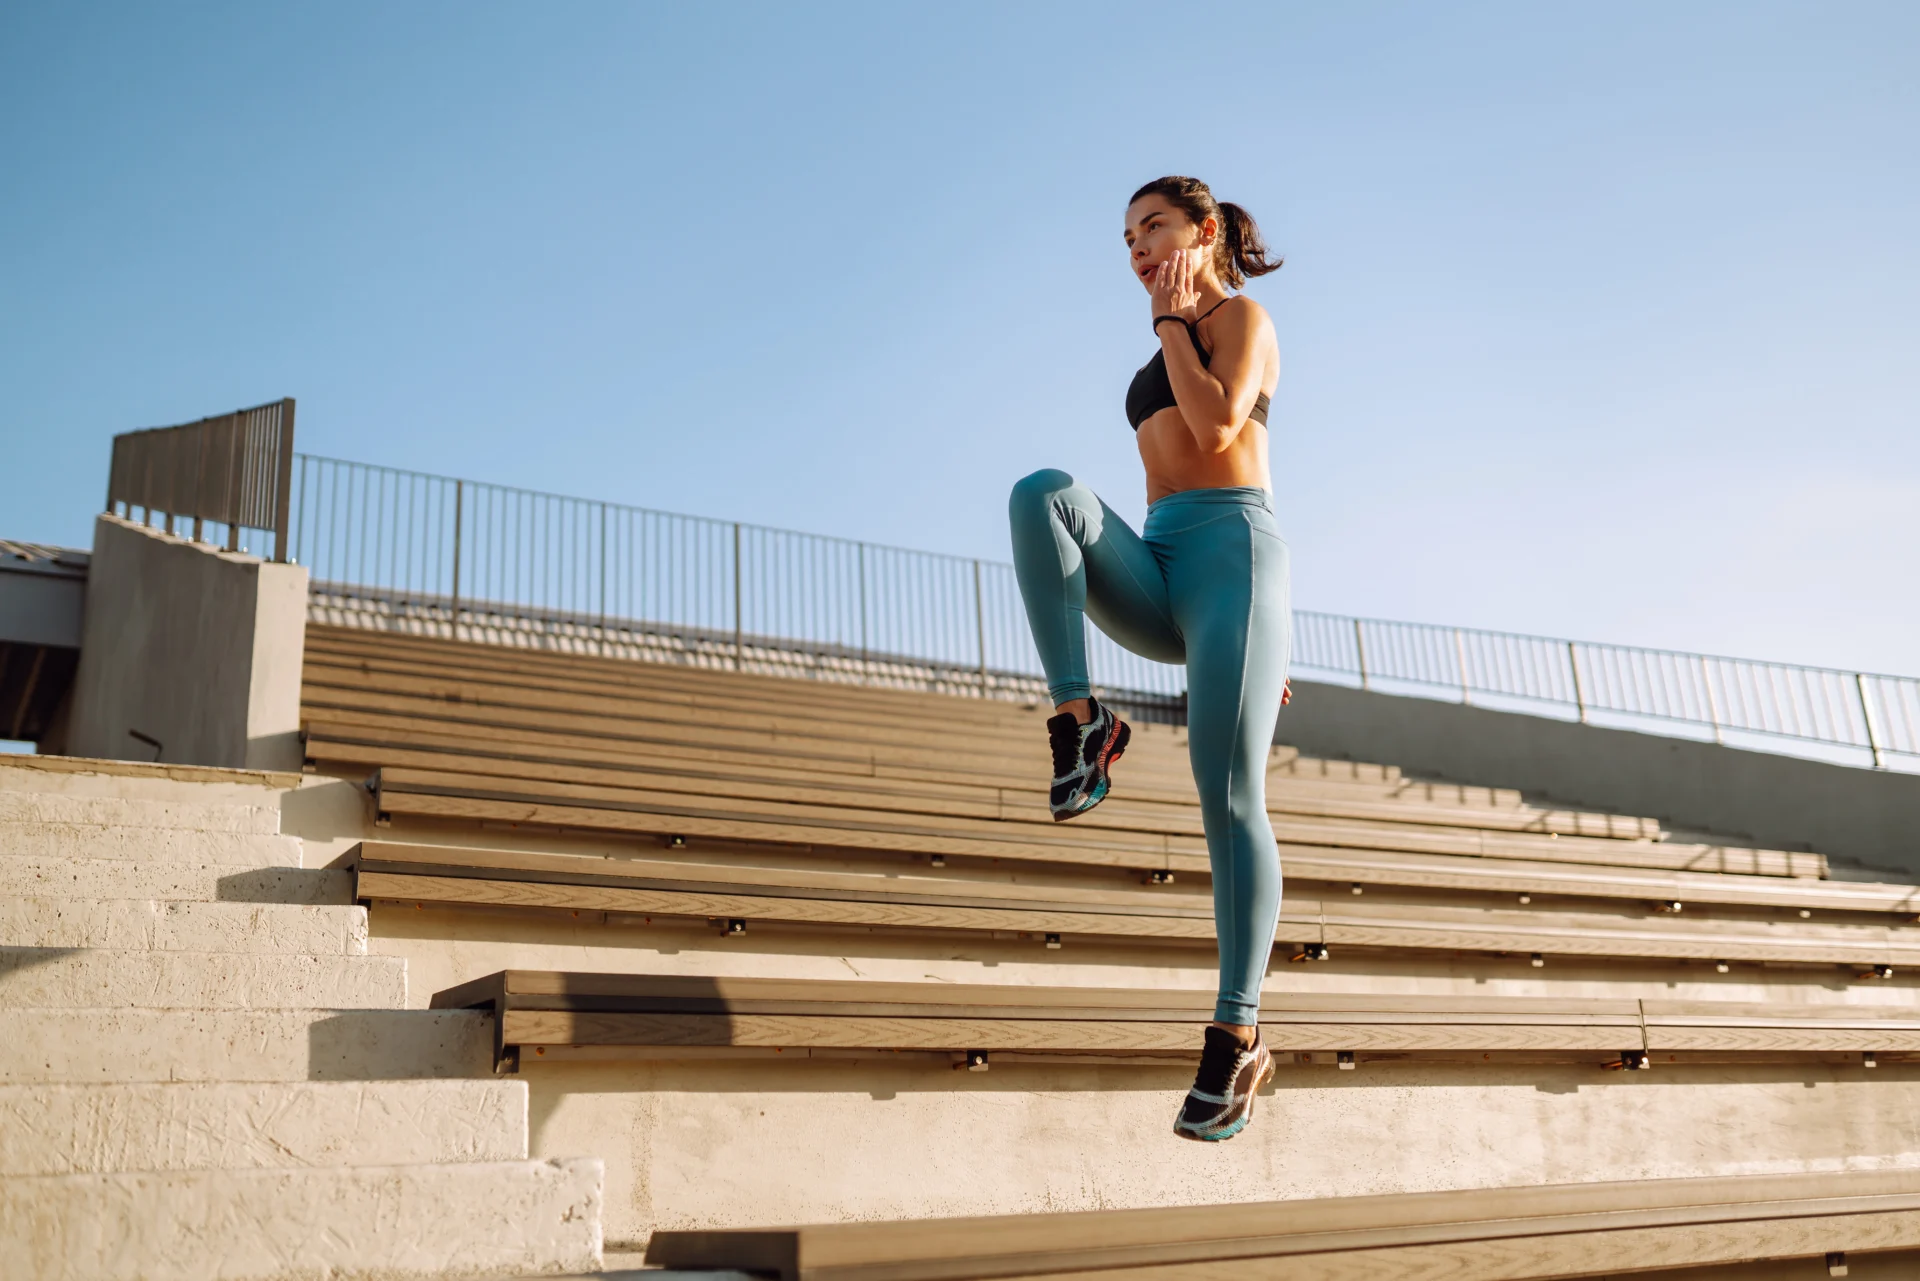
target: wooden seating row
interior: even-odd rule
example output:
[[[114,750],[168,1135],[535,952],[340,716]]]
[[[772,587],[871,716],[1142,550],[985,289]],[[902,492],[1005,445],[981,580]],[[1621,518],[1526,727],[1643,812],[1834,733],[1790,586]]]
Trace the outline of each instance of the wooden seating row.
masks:
[[[640,1057],[718,1054],[800,1058],[912,1053],[975,1068],[1022,1060],[1190,1061],[1214,1005],[1211,991],[738,978],[505,970],[434,994],[432,1008],[491,1010],[499,1071],[572,1050],[611,1050]],[[1920,1061],[1920,1010],[1862,1004],[1777,1003],[1764,1005],[1619,999],[1545,999],[1285,993],[1266,998],[1260,1015],[1263,1036],[1276,1056],[1331,1055],[1345,1067],[1375,1061],[1529,1062],[1641,1068],[1680,1064],[1818,1061],[1857,1064]]]
[[[1702,1268],[1724,1268],[1750,1281],[1842,1276],[1871,1281],[1920,1273],[1920,1171],[1884,1170],[1530,1186],[1271,1202],[763,1228],[654,1232],[644,1257],[650,1267],[688,1271],[728,1269],[786,1281],[999,1281],[1044,1277],[1085,1281],[1195,1281],[1232,1275],[1275,1281],[1536,1281],[1649,1274],[1689,1281]]]
[[[835,802],[886,808],[921,806],[972,816],[1047,821],[1044,793],[1032,780],[955,775],[934,765],[915,766],[882,759],[853,761],[798,754],[661,743],[609,744],[517,726],[508,729],[398,715],[384,717],[310,707],[307,725],[307,760],[316,768],[353,775],[387,765],[612,785],[649,780],[688,791],[743,783],[804,799],[811,787]],[[1631,862],[1661,866],[1711,864],[1766,874],[1820,875],[1825,862],[1816,855],[1663,842],[1628,837],[1623,830],[1604,837],[1572,834],[1579,816],[1468,810],[1454,806],[1420,810],[1402,803],[1291,797],[1280,791],[1268,799],[1274,822],[1308,833],[1330,829],[1385,833],[1396,844],[1497,856],[1545,853],[1572,861]],[[1183,791],[1123,784],[1110,801],[1076,823],[1122,829],[1201,831],[1197,803],[1189,780]]]
[[[643,721],[673,709],[711,721],[717,712],[737,723],[766,725],[768,710],[789,709],[806,722],[809,733],[858,737],[874,726],[898,732],[904,718],[914,727],[903,739],[909,746],[923,740],[928,722],[979,726],[978,734],[1008,731],[1018,752],[1044,764],[1042,740],[1036,715],[1013,704],[845,686],[553,654],[527,654],[477,645],[316,628],[308,640],[308,679],[314,689],[360,690],[375,684],[468,701],[561,708]],[[1511,790],[1418,783],[1403,779],[1389,768],[1302,759],[1290,749],[1275,751],[1276,783],[1305,795],[1307,789],[1415,803],[1424,807],[1524,812],[1489,821],[1546,823],[1530,829],[1588,835],[1658,836],[1652,820],[1566,811],[1530,811]],[[1184,747],[1176,733],[1148,725],[1136,741],[1135,760],[1153,755],[1157,747],[1168,749],[1184,794]]]
[[[729,862],[608,857],[408,843],[363,842],[340,861],[355,873],[357,899],[459,907],[608,913],[617,918],[686,918],[713,922],[734,935],[764,924],[1021,935],[1052,947],[1087,939],[1211,942],[1214,936],[1211,897],[1172,887],[1132,890],[1111,887],[1035,886],[922,872],[909,876],[793,869]],[[1551,956],[1847,965],[1875,978],[1920,963],[1920,929],[1910,926],[1691,920],[1679,915],[1629,917],[1596,913],[1397,905],[1288,897],[1275,944],[1287,958],[1324,959],[1340,948],[1515,954],[1542,962]]]
[[[465,759],[438,769],[380,767],[371,779],[379,816],[503,821],[656,836],[691,836],[942,855],[1207,872],[1210,863],[1199,824],[1130,823],[1120,802],[1109,802],[1084,819],[1061,825],[1042,818],[1010,817],[992,801],[734,778],[723,783],[697,775],[630,770],[617,785],[580,781],[581,767],[515,765],[502,774],[468,771]],[[1304,849],[1324,860],[1340,852],[1446,854],[1487,862],[1518,860],[1681,871],[1784,876],[1785,864],[1750,861],[1747,851],[1571,838],[1558,842],[1496,834],[1275,820],[1274,831],[1289,857]]]

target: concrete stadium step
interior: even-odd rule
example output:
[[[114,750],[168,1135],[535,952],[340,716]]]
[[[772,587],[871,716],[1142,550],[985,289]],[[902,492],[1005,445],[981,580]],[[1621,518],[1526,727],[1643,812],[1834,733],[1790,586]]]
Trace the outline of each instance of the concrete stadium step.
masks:
[[[403,1008],[406,1000],[406,960],[385,956],[254,955],[249,953],[0,947],[0,1008],[163,1008],[232,1009]]]
[[[0,897],[0,947],[146,949],[161,951],[284,953],[361,956],[367,954],[367,910],[356,906],[249,903],[193,902],[53,896]]]
[[[277,811],[282,794],[300,783],[299,774],[56,756],[11,756],[0,757],[0,793],[24,793],[258,808]]]
[[[212,1169],[251,1169],[525,1160],[527,1153],[527,1086],[521,1081],[444,1080],[268,1083],[168,1083],[0,1086],[0,1178],[113,1172]]]
[[[602,1162],[594,1159],[312,1169],[91,1174],[9,1179],[0,1190],[0,1254],[20,1276],[99,1281],[309,1281],[313,1278],[407,1281],[462,1277],[498,1277],[597,1269],[601,1261]]]
[[[126,798],[9,790],[0,785],[0,823],[43,823],[67,825],[117,826],[265,835],[280,834],[279,806],[204,801],[192,796],[190,784],[180,784],[184,796],[166,799]]]
[[[494,1035],[490,1016],[478,1011],[290,1009],[256,1010],[172,1010],[93,1008],[27,1008],[7,1012],[7,1035],[0,1038],[0,1085],[157,1082],[285,1082],[396,1079],[491,1078]]]
[[[343,905],[352,903],[352,876],[344,871],[275,865],[251,866],[201,861],[145,863],[119,859],[66,858],[54,855],[0,857],[0,895],[65,898]]]
[[[119,825],[25,822],[0,822],[0,856],[112,859],[151,864],[169,862],[216,863],[238,866],[302,866],[301,842],[292,836]]]

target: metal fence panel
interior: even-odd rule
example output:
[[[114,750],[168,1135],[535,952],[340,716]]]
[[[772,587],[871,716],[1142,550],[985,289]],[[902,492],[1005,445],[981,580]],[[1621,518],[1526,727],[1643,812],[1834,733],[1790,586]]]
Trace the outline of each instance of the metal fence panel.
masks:
[[[1031,700],[1045,696],[1013,566],[302,455],[293,482],[292,549],[312,573],[321,617],[649,658],[806,673],[825,679],[889,682]],[[1676,727],[1790,747],[1797,744],[1856,753],[1875,764],[1920,756],[1920,680],[1520,634],[1295,611],[1293,668],[1381,688],[1613,720],[1671,733]],[[1088,639],[1092,674],[1103,695],[1148,715],[1179,720],[1184,708],[1185,670],[1132,655],[1093,628]]]

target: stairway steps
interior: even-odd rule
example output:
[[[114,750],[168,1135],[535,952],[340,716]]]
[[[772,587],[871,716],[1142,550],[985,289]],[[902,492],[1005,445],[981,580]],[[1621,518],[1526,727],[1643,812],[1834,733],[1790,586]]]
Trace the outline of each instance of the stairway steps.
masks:
[[[23,1277],[101,1281],[425,1281],[459,1277],[500,1277],[597,1269],[601,1260],[600,1217],[602,1163],[594,1159],[306,1169],[88,1174],[12,1179],[0,1191],[0,1254]]]
[[[352,874],[344,871],[286,866],[243,866],[213,862],[174,862],[144,863],[115,859],[24,856],[0,857],[0,896],[292,904],[350,904],[353,891]]]
[[[0,1008],[152,1008],[211,1009],[402,1008],[406,1001],[406,960],[381,956],[258,955],[240,952],[177,952],[141,950],[42,948],[0,948]]]
[[[0,1039],[0,1085],[129,1082],[272,1082],[401,1079],[491,1078],[493,1058],[491,1018],[479,1011],[287,1009],[257,1010],[51,1009],[29,1008],[7,1013],[8,1036]]]
[[[188,829],[143,826],[0,821],[0,857],[121,860],[148,865],[168,863],[218,864],[249,867],[301,867],[302,849],[300,841],[292,836],[231,832],[207,832]]]
[[[246,952],[273,954],[366,955],[369,924],[366,909],[357,906],[169,901],[48,896],[0,898],[0,947],[146,949],[159,951]]]
[[[249,1169],[523,1160],[527,1154],[527,1085],[517,1080],[433,1080],[258,1083],[162,1083],[0,1086],[0,1178],[168,1170]]]

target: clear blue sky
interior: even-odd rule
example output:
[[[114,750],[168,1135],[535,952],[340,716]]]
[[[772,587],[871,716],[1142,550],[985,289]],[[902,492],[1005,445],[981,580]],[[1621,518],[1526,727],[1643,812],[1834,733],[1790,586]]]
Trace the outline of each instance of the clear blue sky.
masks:
[[[1145,504],[1121,397],[1153,342],[1119,236],[1124,197],[1153,175],[1194,172],[1255,213],[1289,265],[1251,290],[1276,316],[1285,368],[1274,412],[1277,487],[1302,607],[1920,673],[1920,154],[1920,6],[1909,3],[1448,4],[1270,6],[459,4],[6,4],[0,24],[0,535],[85,545],[112,434],[293,394],[306,451],[965,554],[1004,557],[1007,485],[1042,464],[1075,470],[1136,519]]]

